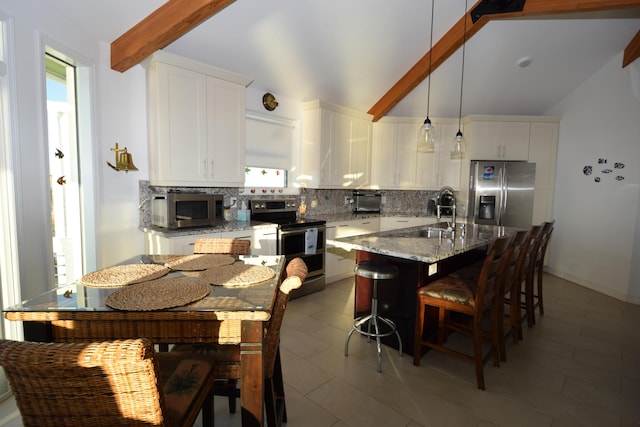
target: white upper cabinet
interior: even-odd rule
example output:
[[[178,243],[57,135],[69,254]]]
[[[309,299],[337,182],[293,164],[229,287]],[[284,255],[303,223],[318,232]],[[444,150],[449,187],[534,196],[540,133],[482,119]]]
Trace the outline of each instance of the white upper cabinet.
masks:
[[[437,189],[445,185],[450,186],[457,190],[460,184],[460,160],[451,160],[449,155],[451,142],[457,130],[457,120],[437,119],[432,120],[437,134],[436,149],[433,153],[417,153],[417,139],[419,129],[425,119],[413,118],[386,117],[373,124],[372,167],[372,174],[371,187],[378,189]]]
[[[518,160],[527,161],[529,153],[529,145],[530,125],[529,121],[514,121],[508,117],[469,116],[465,117],[464,134],[467,141],[470,160]]]
[[[383,119],[373,124],[372,153],[372,172],[371,187],[378,189],[409,189],[416,188],[416,169],[418,161],[416,153],[416,147],[419,124],[416,120],[399,122],[394,120]],[[422,158],[425,162],[432,161],[434,156],[429,159]]]
[[[370,180],[371,156],[371,119],[369,115],[319,101],[313,101],[303,104],[303,138],[300,156],[300,170],[296,173],[298,186],[314,188],[359,188],[368,187]]]
[[[556,121],[548,122],[535,122],[531,123],[531,132],[529,150],[529,161],[536,164],[536,172],[534,198],[534,207],[532,219],[532,224],[538,224],[544,221],[548,221],[552,220],[552,207],[555,178],[559,123]]]
[[[557,150],[559,123],[557,122],[535,122],[531,124],[531,130],[528,161],[536,164],[536,173],[535,186],[536,190],[541,189],[553,189],[555,181],[555,173]]]
[[[163,52],[158,52],[147,63],[148,120],[149,132],[149,175],[151,185],[174,186],[217,186],[240,187],[244,186],[245,148],[245,123],[246,87],[252,80],[213,67]]]

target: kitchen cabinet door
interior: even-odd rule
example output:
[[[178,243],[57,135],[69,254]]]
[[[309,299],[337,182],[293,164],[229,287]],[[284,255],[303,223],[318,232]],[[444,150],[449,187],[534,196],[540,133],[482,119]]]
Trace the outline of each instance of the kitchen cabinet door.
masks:
[[[529,162],[536,163],[536,173],[535,186],[536,190],[543,189],[554,189],[557,149],[558,132],[559,124],[556,122],[531,123],[531,136],[529,148]]]
[[[426,225],[435,223],[439,220],[434,217],[425,217],[384,217],[380,218],[380,231],[384,231],[400,229]]]
[[[365,188],[370,184],[371,178],[372,129],[372,125],[370,121],[355,118],[351,120],[351,131],[349,148],[350,150],[350,161],[349,168],[351,188]]]
[[[530,123],[523,121],[475,121],[473,119],[465,124],[465,137],[469,146],[468,149],[470,153],[469,160],[527,160],[529,151]]]
[[[323,160],[325,160],[322,166],[321,175],[321,185],[333,188],[350,187],[349,183],[351,169],[350,158],[351,120],[346,116],[333,112],[323,111],[323,129],[329,132],[322,138]]]
[[[396,144],[395,144],[398,155],[395,163],[397,188],[404,189],[413,189],[418,188],[417,179],[418,168],[423,171],[432,169],[435,156],[432,154],[417,154],[417,140],[419,125],[417,126],[413,123],[396,123]]]
[[[146,253],[154,255],[171,255],[169,254],[183,255],[192,254],[194,248],[195,240],[199,238],[232,238],[252,241],[251,250],[252,255],[276,255],[276,244],[277,232],[276,227],[263,227],[251,228],[251,227],[241,230],[211,233],[196,234],[184,236],[169,237],[158,233],[148,232],[145,233],[145,239]]]
[[[270,227],[268,228],[262,228],[254,229],[252,236],[252,255],[277,255],[277,231],[276,227]]]
[[[432,122],[436,129],[436,146],[435,153],[417,153],[418,162],[416,174],[417,174],[417,184],[416,188],[423,189],[438,189],[444,186],[451,186],[454,190],[458,190],[460,185],[460,175],[461,159],[450,159],[450,152],[453,139],[458,129],[458,124],[457,120],[435,119]]]
[[[327,243],[325,255],[325,279],[326,283],[331,283],[348,277],[353,275],[353,270],[355,266],[355,252],[350,251],[339,248]],[[326,239],[331,239],[336,238],[338,229],[339,229],[345,226],[344,224],[330,222],[326,224]]]
[[[206,76],[180,67],[156,62],[151,67],[148,74],[149,114],[149,171],[151,185],[188,185],[207,182],[206,170],[208,153],[207,133],[205,125],[207,117],[207,105]]]
[[[418,164],[422,166],[430,160],[433,164],[434,154],[416,156],[416,150],[417,138],[419,125],[418,121],[409,123],[388,121],[379,121],[373,125],[371,172],[371,187],[378,189],[410,189],[417,188],[416,179],[416,168]]]
[[[230,74],[193,61],[178,59],[173,55],[161,54],[158,59],[154,56],[147,67],[149,144],[149,177],[152,185],[167,186],[213,186],[242,187],[244,183],[245,137],[245,119],[246,91],[243,78],[234,79]],[[208,75],[207,71],[222,73],[229,80]]]
[[[356,252],[342,249],[334,246],[328,243],[325,256],[325,268],[326,282],[330,283],[352,276],[354,272]],[[373,217],[356,220],[350,220],[338,222],[330,222],[326,224],[326,233],[327,239],[339,238],[371,233],[379,231],[380,227],[380,217]]]
[[[368,115],[318,101],[312,101],[304,104],[303,109],[303,141],[301,151],[299,155],[301,170],[297,174],[297,179],[301,186],[316,188],[358,188],[369,185],[370,178],[371,146],[371,120]]]
[[[452,159],[450,154],[452,146],[452,142],[458,130],[458,124],[457,120],[450,121],[445,121],[437,122],[438,135],[440,138],[440,142],[438,145],[438,162],[436,180],[436,184],[434,189],[439,189],[444,186],[450,186],[456,191],[460,190],[461,186],[467,183],[466,178],[461,181],[461,171],[462,159]]]
[[[397,179],[397,169],[396,165],[397,151],[396,147],[397,143],[396,132],[397,125],[394,123],[388,123],[380,121],[373,124],[371,174],[371,187],[378,189],[393,189],[398,188]]]
[[[238,187],[244,186],[245,151],[246,151],[245,138],[246,127],[245,110],[246,99],[245,88],[237,84],[214,78],[207,77],[207,115],[208,157],[209,166],[208,171],[208,180],[221,186]]]

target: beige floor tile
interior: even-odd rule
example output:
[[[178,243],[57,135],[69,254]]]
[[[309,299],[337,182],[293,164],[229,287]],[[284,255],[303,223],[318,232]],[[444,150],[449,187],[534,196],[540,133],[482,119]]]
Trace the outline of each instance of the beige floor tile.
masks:
[[[386,426],[391,427],[404,427],[412,420],[390,407],[383,404],[369,395],[343,381],[336,378],[307,395],[309,399],[336,416],[348,425],[354,427]]]
[[[507,341],[507,361],[497,368],[489,361],[484,368],[487,391],[477,390],[473,363],[432,351],[423,356],[419,367],[414,366],[411,356],[399,357],[397,350],[383,345],[381,373],[376,372],[376,345],[357,335],[352,336],[348,357],[344,357],[344,340],[353,320],[353,277],[330,285],[323,291],[290,301],[282,328],[281,347],[289,427],[396,427],[455,427],[462,426],[485,427],[542,426],[561,427],[592,426],[637,427],[640,423],[640,327],[640,306],[625,303],[555,277],[545,274],[545,316],[536,316],[536,325],[530,329],[523,325],[524,340],[517,344]],[[241,426],[240,414],[229,414],[226,399],[215,397],[216,427]],[[15,404],[12,399],[0,405],[0,427],[19,427]],[[454,344],[464,346],[464,339],[452,338]]]

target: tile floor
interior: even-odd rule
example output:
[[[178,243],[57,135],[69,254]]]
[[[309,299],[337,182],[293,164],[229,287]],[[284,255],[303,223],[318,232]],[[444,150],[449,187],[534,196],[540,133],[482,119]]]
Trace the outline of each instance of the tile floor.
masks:
[[[473,364],[431,351],[423,356],[420,367],[413,366],[411,356],[399,357],[396,350],[385,347],[381,373],[376,372],[375,346],[357,335],[352,338],[348,357],[343,356],[345,335],[352,322],[353,298],[353,278],[328,285],[327,290],[291,301],[286,313],[281,346],[287,395],[288,426],[320,427],[421,426],[549,426],[558,427],[581,426],[640,426],[640,306],[624,303],[552,276],[545,275],[545,314],[533,329],[525,330],[525,339],[519,345],[508,344],[508,361],[496,368],[489,362],[485,368],[487,390],[483,392],[476,388]],[[240,426],[240,414],[229,415],[224,398],[216,398],[216,426]],[[22,426],[14,402],[10,400],[0,405],[0,426]]]

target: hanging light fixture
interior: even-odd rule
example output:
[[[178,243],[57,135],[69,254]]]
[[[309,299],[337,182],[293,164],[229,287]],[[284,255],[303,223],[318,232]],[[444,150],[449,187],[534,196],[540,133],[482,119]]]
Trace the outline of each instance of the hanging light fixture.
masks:
[[[460,90],[459,113],[459,128],[453,140],[450,155],[451,159],[459,159],[463,158],[467,148],[466,145],[466,141],[461,130],[462,102],[463,91],[464,71],[465,56],[467,20],[467,0],[465,0],[465,12],[463,16],[464,22],[463,42],[462,49],[462,60],[461,81]]]
[[[433,32],[434,10],[434,0],[432,0],[431,9],[430,43],[429,58],[429,72],[427,104],[427,116],[419,131],[417,146],[417,152],[430,153],[435,152],[436,135],[436,131],[429,117],[430,97],[430,86],[432,75],[432,50]]]

